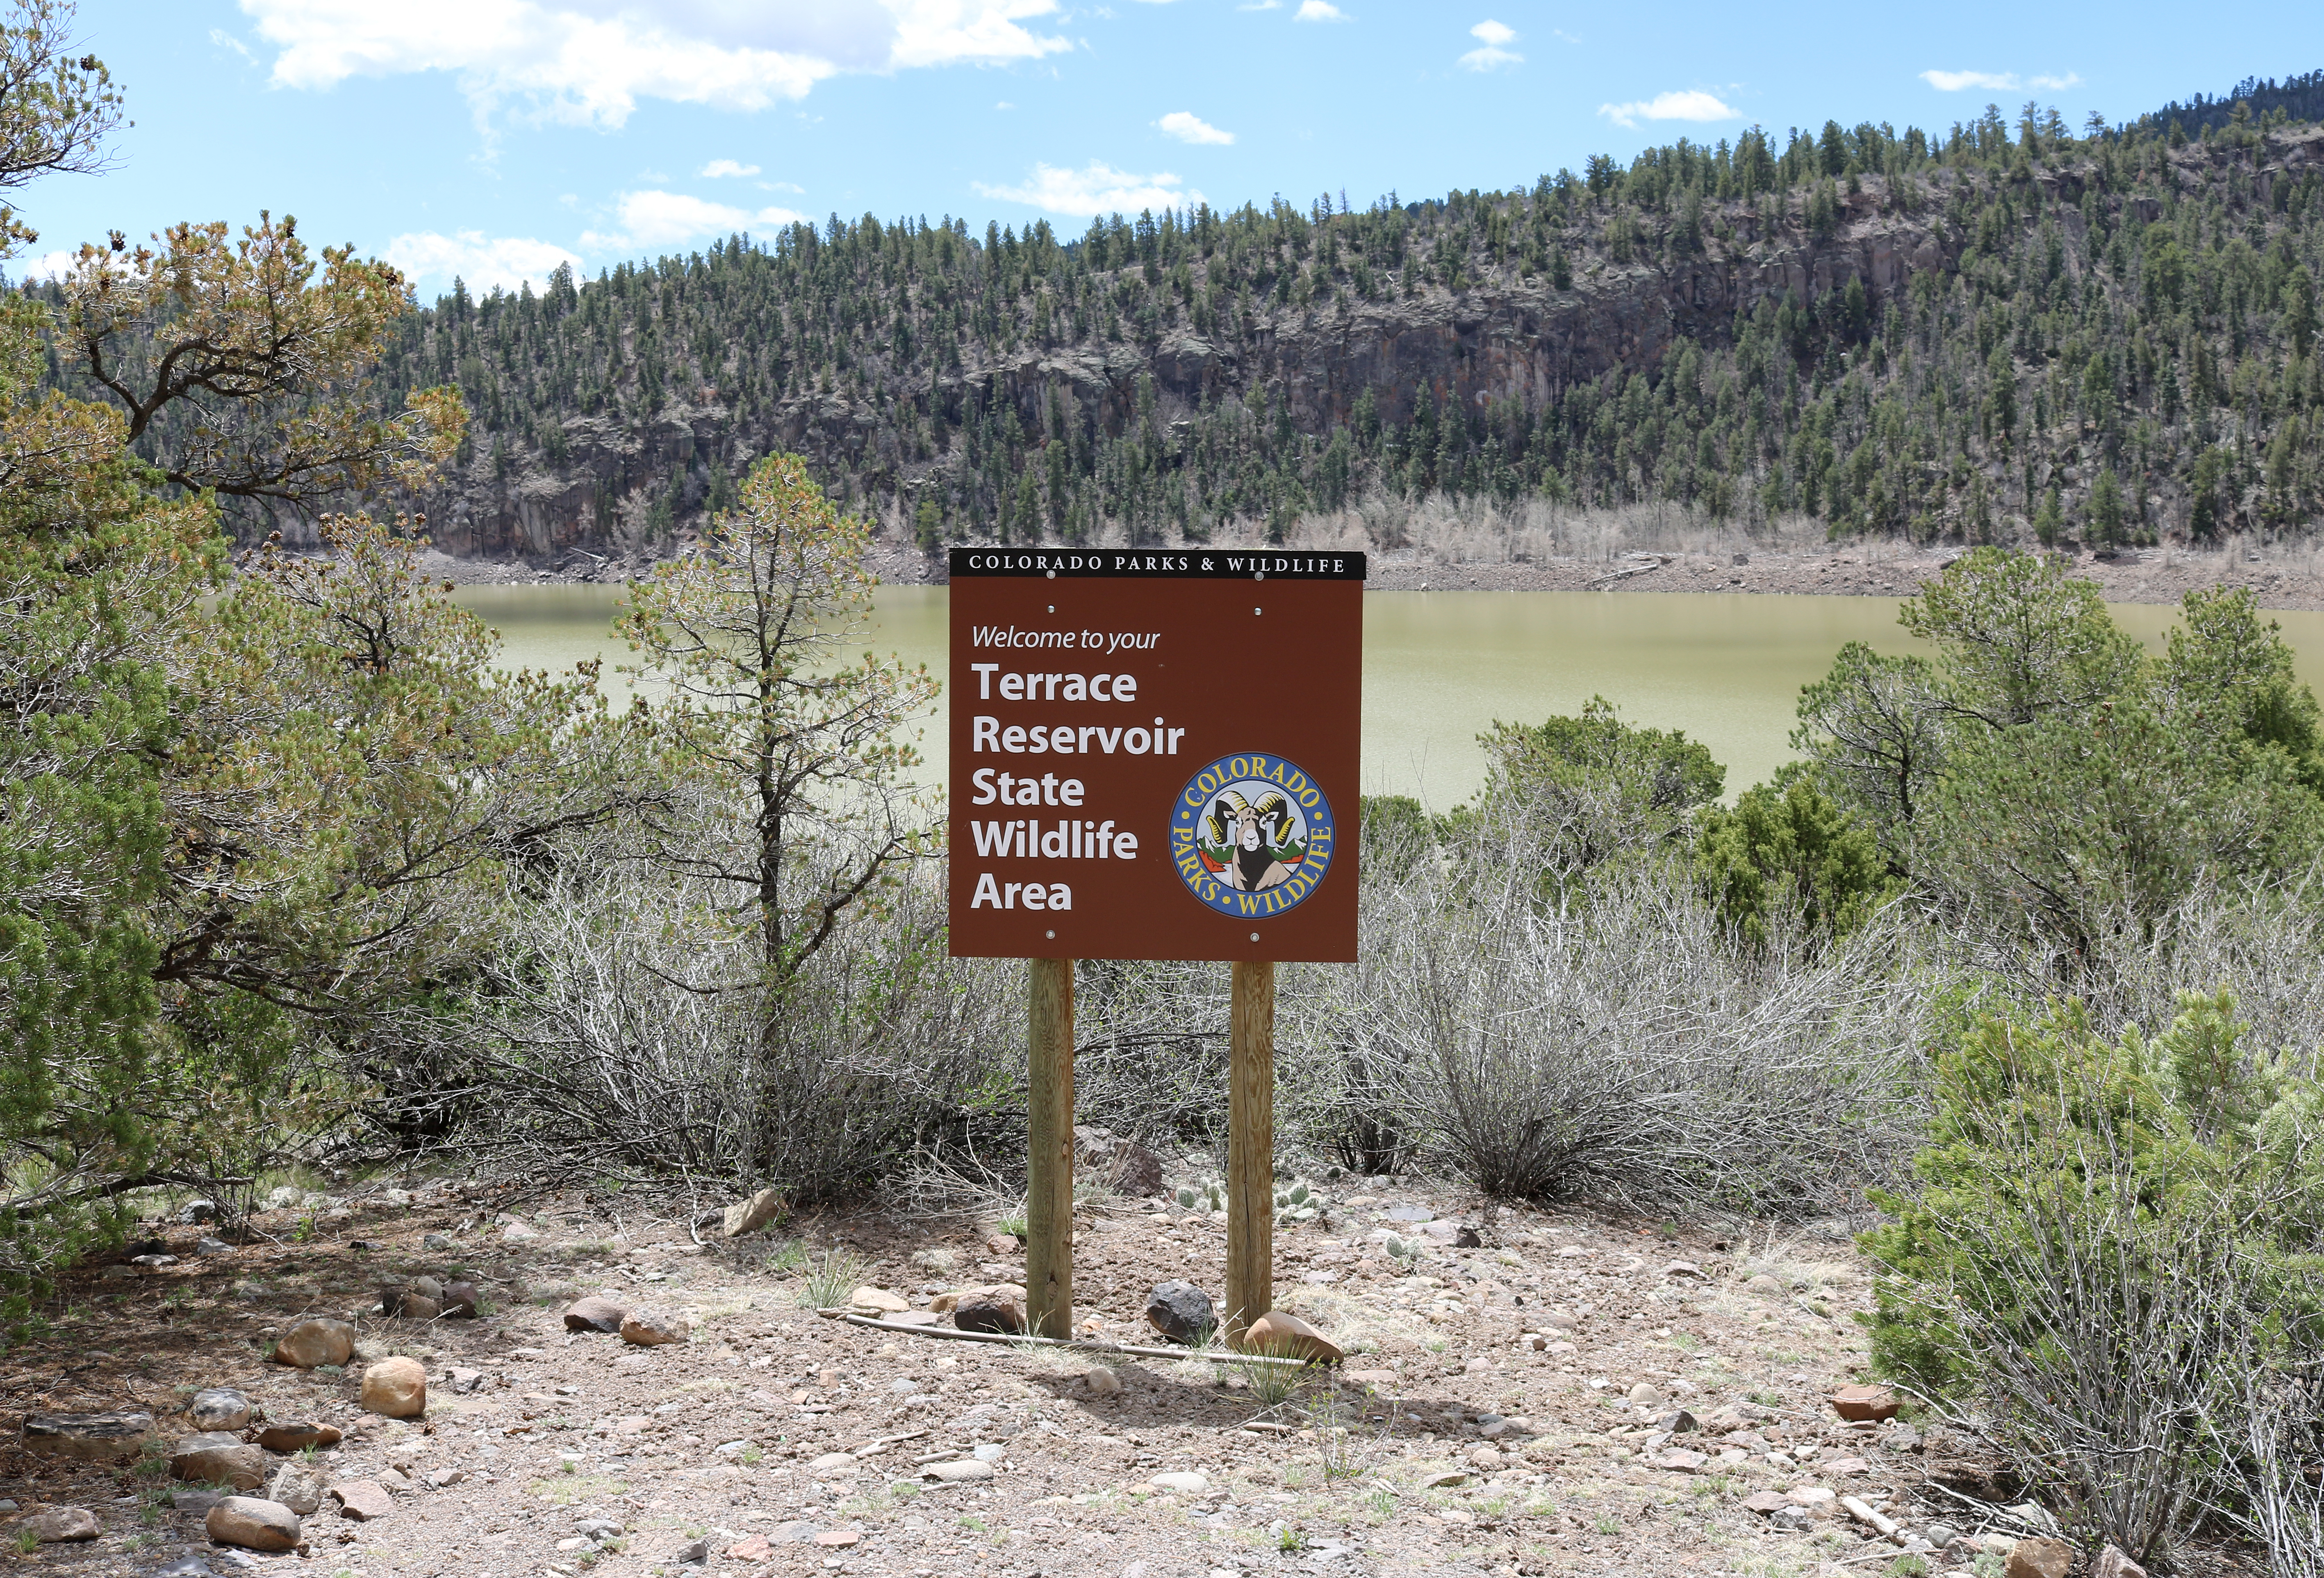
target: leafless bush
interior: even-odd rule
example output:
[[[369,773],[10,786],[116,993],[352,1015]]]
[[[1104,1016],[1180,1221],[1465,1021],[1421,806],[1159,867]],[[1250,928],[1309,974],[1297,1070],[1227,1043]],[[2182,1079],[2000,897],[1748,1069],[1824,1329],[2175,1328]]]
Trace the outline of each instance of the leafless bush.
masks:
[[[939,1142],[978,1087],[1006,1077],[1016,1050],[1007,965],[943,959],[941,874],[931,866],[905,879],[881,910],[862,917],[779,997],[753,982],[754,936],[724,929],[704,896],[667,873],[570,876],[527,906],[484,1027],[477,1077],[491,1089],[492,1131],[501,1142],[559,1163],[683,1171],[736,1184],[773,1183],[807,1200],[856,1191],[890,1172],[914,1149]]]
[[[2324,974],[2316,964],[2324,955],[2324,872],[2310,872],[2291,881],[2239,888],[2205,880],[2156,926],[2150,938],[2126,924],[2103,938],[2080,983],[2098,1022],[2107,1028],[2168,1021],[2179,992],[2231,991],[2257,1045],[2292,1049],[2302,1057],[2301,1073],[2316,1078],[2315,1050],[2324,1045]],[[2028,970],[2028,976],[2029,996],[2042,984]]]
[[[2324,1464],[2324,1380],[2310,1373],[2264,1373],[2253,1380],[2247,1400],[2248,1442],[2241,1444],[2249,1455],[2249,1522],[2267,1550],[2273,1578],[2324,1578],[2324,1476],[2317,1472]]]
[[[1565,886],[1527,862],[1516,845],[1481,837],[1368,898],[1368,948],[1354,1035],[1374,1067],[1401,1070],[1399,1104],[1443,1157],[1490,1195],[1555,1198],[1589,1195],[1655,1205],[1719,1203],[1785,1213],[1828,1210],[1856,1199],[1865,1183],[1894,1177],[1920,1133],[1918,1044],[1929,1016],[1920,988],[1898,966],[1911,936],[1893,915],[1822,954],[1777,946],[1760,955],[1734,948],[1681,870],[1645,860]]]

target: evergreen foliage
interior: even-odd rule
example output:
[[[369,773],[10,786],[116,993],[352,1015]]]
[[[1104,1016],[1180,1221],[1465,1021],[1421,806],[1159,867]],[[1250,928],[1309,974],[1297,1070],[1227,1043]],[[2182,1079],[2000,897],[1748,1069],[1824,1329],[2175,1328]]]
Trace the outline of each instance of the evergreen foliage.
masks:
[[[586,478],[603,529],[629,506],[648,539],[698,520],[761,452],[797,449],[842,506],[886,514],[917,540],[1200,540],[1228,526],[1283,535],[1299,517],[1373,496],[1670,502],[1715,520],[1814,515],[1834,533],[2121,544],[2312,527],[2324,505],[2324,360],[2315,350],[2324,180],[2309,77],[2076,136],[2053,109],[1987,110],[1940,134],[1868,124],[1649,148],[1625,168],[1601,155],[1523,189],[1348,208],[1342,199],[1104,217],[1071,242],[1049,227],[837,217],[674,256],[476,299],[464,286],[402,321],[378,369],[381,409],[435,383],[457,384],[475,420],[457,475],[508,503],[530,478]],[[1569,346],[1541,394],[1499,394],[1477,346],[1456,346],[1447,377],[1372,379],[1357,362],[1284,374],[1278,347],[1361,337],[1397,310],[1449,322],[1501,310],[1545,346],[1575,305],[1617,310],[1645,300],[1674,303],[1674,337]],[[1746,305],[1729,318],[1688,320],[1684,305],[1725,280]]]

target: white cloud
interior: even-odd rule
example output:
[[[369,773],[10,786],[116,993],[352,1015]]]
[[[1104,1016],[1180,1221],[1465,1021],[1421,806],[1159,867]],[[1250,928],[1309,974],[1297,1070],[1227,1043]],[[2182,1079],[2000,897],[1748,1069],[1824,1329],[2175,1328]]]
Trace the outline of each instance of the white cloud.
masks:
[[[1711,93],[1700,90],[1665,92],[1649,100],[1601,105],[1597,112],[1627,127],[1635,125],[1638,119],[1703,122],[1740,118],[1740,114]]]
[[[1294,17],[1295,21],[1311,23],[1342,22],[1348,20],[1344,13],[1328,0],[1303,0]]]
[[[14,278],[19,282],[61,280],[71,272],[78,261],[78,249],[64,250],[60,248],[17,263]]]
[[[1010,188],[973,183],[981,196],[1031,206],[1054,214],[1081,217],[1181,206],[1204,200],[1199,191],[1182,188],[1181,178],[1167,171],[1142,176],[1115,170],[1095,160],[1078,171],[1038,163],[1028,181]]]
[[[1154,124],[1160,131],[1182,142],[1191,144],[1229,145],[1235,142],[1235,134],[1213,126],[1188,112],[1181,111],[1166,115]]]
[[[549,273],[561,263],[580,270],[582,259],[555,244],[527,237],[488,238],[483,232],[469,230],[449,235],[430,232],[409,233],[393,237],[385,249],[385,260],[416,280],[431,280],[447,288],[456,275],[475,291],[484,294],[496,286],[512,291],[529,280],[537,291],[543,288]]]
[[[1469,30],[1471,36],[1480,41],[1480,46],[1460,56],[1458,63],[1470,70],[1485,71],[1522,63],[1524,57],[1505,47],[1518,38],[1516,31],[1495,20],[1488,19]]]
[[[697,172],[701,178],[711,179],[755,176],[761,173],[761,166],[754,164],[744,164],[729,158],[721,158],[711,161]]]
[[[255,58],[249,47],[237,38],[221,29],[212,27],[208,34],[213,45],[222,48],[230,49],[238,54],[246,61],[254,63]]]
[[[2015,91],[2026,88],[2060,91],[2079,85],[2081,80],[2077,73],[2069,72],[2062,77],[2052,74],[2038,74],[2024,79],[2014,72],[1956,71],[1932,69],[1919,74],[1923,79],[1940,91],[1955,92],[1972,88],[1990,91]]]
[[[778,227],[799,221],[804,217],[785,208],[769,208],[753,211],[687,195],[661,190],[624,192],[618,203],[618,230],[609,233],[590,230],[580,238],[583,245],[594,251],[622,251],[674,245],[692,239],[759,228]]]
[[[1020,23],[1056,13],[1057,0],[778,0],[755,5],[734,0],[666,0],[645,16],[625,0],[239,0],[264,41],[277,49],[272,78],[276,86],[324,91],[348,78],[440,70],[456,73],[480,120],[511,101],[522,101],[543,119],[618,128],[644,97],[750,112],[805,97],[816,83],[844,72],[1035,59],[1072,47],[1066,40],[1028,31]]]

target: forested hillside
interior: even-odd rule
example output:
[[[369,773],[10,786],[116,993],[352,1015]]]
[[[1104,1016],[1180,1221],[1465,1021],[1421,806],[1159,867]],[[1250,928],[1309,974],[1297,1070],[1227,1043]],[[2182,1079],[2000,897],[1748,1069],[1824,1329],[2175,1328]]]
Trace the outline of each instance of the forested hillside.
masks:
[[[1304,514],[1372,499],[1540,495],[1590,507],[1660,498],[1713,519],[1821,518],[1833,533],[2106,543],[2311,530],[2324,511],[2318,280],[2324,275],[2324,72],[2080,134],[2030,104],[2013,125],[1996,110],[1940,135],[1870,125],[1650,149],[1625,170],[1602,155],[1519,190],[1349,208],[1344,198],[1105,218],[1068,244],[1044,224],[973,234],[963,221],[838,219],[512,295],[457,292],[409,319],[381,369],[380,394],[456,382],[475,418],[460,462],[427,505],[438,542],[456,552],[539,557],[568,548],[647,554],[725,502],[751,457],[797,448],[839,498],[921,540],[1175,540],[1255,529],[1280,538]]]

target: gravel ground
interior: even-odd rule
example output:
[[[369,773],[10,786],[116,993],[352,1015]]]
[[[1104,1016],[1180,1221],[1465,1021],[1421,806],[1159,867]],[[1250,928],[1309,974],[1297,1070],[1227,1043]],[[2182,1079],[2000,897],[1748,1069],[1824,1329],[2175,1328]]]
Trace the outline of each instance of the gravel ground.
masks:
[[[685,1226],[625,1194],[535,1198],[461,1183],[263,1214],[247,1246],[196,1256],[197,1228],[164,1230],[171,1266],[84,1268],[69,1278],[47,1331],[0,1354],[0,1392],[17,1414],[146,1407],[170,1439],[195,1388],[239,1386],[274,1420],[309,1416],[348,1433],[321,1461],[330,1480],[408,1477],[385,1519],[355,1524],[326,1509],[305,1519],[308,1555],[253,1556],[207,1544],[198,1513],[174,1509],[161,1466],[96,1471],[0,1446],[0,1540],[44,1506],[93,1509],[101,1537],[14,1555],[24,1573],[132,1573],[302,1570],[344,1578],[451,1574],[803,1573],[1207,1575],[1451,1573],[1795,1574],[1887,1572],[1900,1553],[1821,1492],[1857,1498],[1916,1532],[1941,1519],[1978,1532],[1941,1490],[2006,1498],[1963,1438],[1937,1427],[1845,1426],[1824,1399],[1859,1375],[1866,1280],[1841,1228],[1676,1232],[1591,1215],[1480,1211],[1447,1187],[1362,1179],[1334,1186],[1325,1219],[1279,1232],[1277,1302],[1339,1339],[1351,1358],[1281,1398],[1210,1362],[946,1342],[870,1330],[816,1315],[764,1236],[698,1247]],[[1104,1340],[1153,1343],[1143,1299],[1156,1281],[1183,1277],[1217,1294],[1223,1278],[1224,1223],[1153,1201],[1104,1200],[1077,1217],[1076,1319]],[[922,1231],[876,1217],[789,1223],[787,1233],[863,1257],[863,1279],[922,1307],[942,1288],[1023,1278],[1023,1257],[987,1227]],[[459,1269],[488,1278],[485,1315],[418,1324],[373,1315],[380,1282]],[[678,1314],[692,1340],[659,1349],[563,1329],[563,1306],[585,1293]],[[295,1371],[264,1361],[275,1334],[313,1314],[354,1319],[364,1345],[347,1370]],[[354,1404],[364,1355],[418,1357],[431,1376],[424,1421],[380,1421]],[[1744,1503],[1766,1490],[1812,1507],[1807,1527],[1787,1533]],[[991,1463],[990,1479],[936,1481],[930,1460]],[[1704,1427],[1658,1439],[1657,1420],[1682,1407]],[[470,1395],[447,1383],[455,1366],[482,1372]],[[1408,1234],[1417,1257],[1391,1257],[1385,1234]],[[591,1518],[622,1527],[610,1541],[583,1532]],[[1481,1248],[1452,1247],[1460,1226],[1480,1229]],[[1099,1363],[1115,1371],[1119,1390],[1087,1380]],[[677,1566],[700,1541],[707,1568]]]

